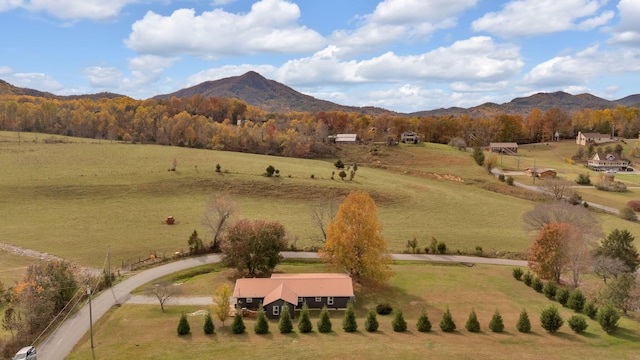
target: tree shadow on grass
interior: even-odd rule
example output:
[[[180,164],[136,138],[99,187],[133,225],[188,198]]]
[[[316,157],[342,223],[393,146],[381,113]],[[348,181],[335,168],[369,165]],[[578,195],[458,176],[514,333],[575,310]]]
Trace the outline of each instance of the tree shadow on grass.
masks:
[[[615,337],[617,337],[616,338],[632,342],[640,342],[640,334],[631,330],[624,328],[617,328],[614,332],[609,335]]]

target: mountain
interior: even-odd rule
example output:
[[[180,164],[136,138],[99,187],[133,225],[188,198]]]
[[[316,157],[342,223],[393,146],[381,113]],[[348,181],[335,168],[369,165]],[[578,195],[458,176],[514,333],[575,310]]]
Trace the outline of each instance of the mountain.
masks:
[[[127,96],[108,92],[102,92],[94,94],[75,95],[63,96],[56,95],[48,92],[44,92],[32,89],[17,87],[0,79],[0,95],[18,95],[48,98],[51,99],[68,100],[81,99],[85,98],[93,100],[97,100],[103,98],[107,98],[111,99],[121,97],[125,97]]]
[[[239,76],[231,77],[213,81],[207,81],[191,87],[179,90],[173,93],[154,96],[153,100],[166,100],[172,97],[187,98],[197,94],[205,96],[236,98],[244,101],[248,104],[262,109],[269,112],[285,112],[289,111],[304,112],[335,111],[354,112],[375,115],[392,112],[388,110],[374,107],[363,107],[345,106],[303,94],[287,86],[273,80],[267,79],[256,72],[251,71]]]

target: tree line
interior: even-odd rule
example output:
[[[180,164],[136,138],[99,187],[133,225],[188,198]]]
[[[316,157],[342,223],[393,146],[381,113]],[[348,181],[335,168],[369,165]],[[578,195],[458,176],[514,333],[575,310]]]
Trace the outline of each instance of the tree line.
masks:
[[[318,157],[330,155],[334,148],[328,145],[327,136],[342,133],[356,133],[360,140],[370,142],[388,142],[397,140],[404,131],[415,131],[422,141],[438,143],[454,143],[458,146],[484,146],[491,142],[508,142],[529,143],[551,141],[557,133],[562,138],[575,137],[578,131],[606,133],[626,138],[634,138],[640,133],[640,108],[620,106],[614,109],[593,110],[587,109],[571,113],[555,107],[546,111],[535,109],[525,116],[508,114],[499,114],[478,118],[467,116],[408,116],[392,114],[374,116],[336,111],[311,113],[305,112],[269,113],[235,98],[220,98],[195,95],[189,98],[173,98],[165,100],[136,100],[125,97],[116,98],[63,100],[28,96],[4,95],[0,97],[0,130],[37,133],[123,141],[269,154],[293,157]]]

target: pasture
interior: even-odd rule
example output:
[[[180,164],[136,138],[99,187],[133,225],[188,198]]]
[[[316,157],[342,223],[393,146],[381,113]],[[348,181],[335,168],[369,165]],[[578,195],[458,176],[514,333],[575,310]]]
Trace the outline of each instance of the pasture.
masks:
[[[203,335],[203,316],[190,316],[191,334],[184,337],[177,337],[176,328],[181,312],[193,313],[199,310],[209,310],[206,306],[183,306],[169,305],[163,314],[158,305],[125,305],[113,309],[94,326],[95,358],[192,359],[215,358],[227,359],[251,357],[257,359],[289,358],[293,359],[340,358],[368,359],[375,357],[394,359],[419,359],[427,357],[464,359],[490,358],[499,359],[511,359],[516,355],[522,359],[540,359],[611,358],[632,359],[640,349],[640,327],[636,321],[624,318],[620,322],[621,328],[613,335],[606,335],[595,321],[587,320],[589,327],[583,335],[574,334],[566,323],[555,336],[547,333],[539,326],[539,312],[553,302],[511,277],[511,267],[482,265],[471,266],[401,262],[392,265],[395,273],[388,286],[372,289],[356,289],[356,304],[358,331],[354,333],[343,333],[341,326],[343,311],[331,312],[333,332],[329,334],[295,332],[287,335],[280,334],[275,321],[270,321],[270,333],[266,335],[253,334],[253,320],[245,319],[247,334],[234,336],[230,330],[231,320],[224,326],[215,318],[216,335]],[[363,329],[366,310],[382,302],[388,302],[395,308],[402,308],[409,330],[403,333],[393,332],[391,325],[392,315],[378,315],[380,327],[378,332],[368,333]],[[218,284],[226,283],[233,285],[233,272],[229,270],[218,271],[214,269],[209,275],[195,274],[193,281],[183,275],[178,277],[188,291],[183,295],[200,294],[207,288],[210,295]],[[295,263],[290,261],[278,266],[275,271],[290,272],[322,271],[322,264]],[[454,333],[443,333],[438,326],[443,313],[449,307],[458,328]],[[87,334],[68,359],[92,359],[89,337]],[[528,334],[519,333],[514,326],[522,309],[527,309],[532,325],[532,332]],[[505,333],[492,333],[487,327],[495,309],[500,311],[505,323]],[[424,307],[434,328],[431,333],[419,333],[415,326],[418,316]],[[472,308],[477,312],[482,332],[475,334],[467,332],[463,327]],[[562,307],[560,311],[565,321],[574,313]],[[317,313],[312,312],[312,322],[316,330]]]

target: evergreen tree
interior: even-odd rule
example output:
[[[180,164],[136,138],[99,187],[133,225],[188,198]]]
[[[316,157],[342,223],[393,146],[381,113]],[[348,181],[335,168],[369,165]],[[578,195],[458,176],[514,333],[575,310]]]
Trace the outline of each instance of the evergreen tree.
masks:
[[[489,324],[489,327],[491,331],[496,332],[503,332],[504,330],[504,326],[503,319],[499,311],[497,310],[496,310]]]
[[[214,322],[213,324],[211,313],[209,312],[207,312],[206,316],[205,314],[205,319],[204,323],[203,330],[205,334],[209,335],[214,333],[215,329]]]
[[[612,305],[608,304],[601,307],[598,311],[597,319],[602,328],[606,333],[611,334],[616,330],[618,326],[618,322],[620,318],[620,314]]]
[[[523,277],[523,281],[526,286],[532,286],[533,276],[528,270],[527,273],[525,273]]]
[[[484,165],[485,156],[481,148],[476,146],[473,150],[472,156],[477,165],[482,166]]]
[[[589,318],[594,319],[597,317],[598,309],[594,302],[592,301],[588,301],[583,310],[584,312]]]
[[[554,282],[550,281],[544,285],[543,292],[546,297],[550,300],[554,300],[556,295],[557,290],[557,286]]]
[[[425,309],[423,308],[417,322],[417,330],[420,332],[427,332],[431,331],[432,325],[429,319]]]
[[[637,249],[634,244],[635,237],[627,230],[614,229],[602,242],[599,249],[597,250],[597,254],[608,257],[621,259],[632,273],[637,269],[640,262],[640,256]]]
[[[186,314],[183,312],[180,318],[179,323],[177,327],[177,334],[181,336],[186,335],[190,333],[190,327]]]
[[[300,318],[298,322],[298,330],[302,333],[308,333],[312,331],[312,324],[310,320],[309,310],[306,301],[303,304],[300,314]]]
[[[475,332],[480,332],[480,324],[477,318],[477,316],[474,309],[473,308],[469,315],[468,319],[465,325],[465,327],[467,331],[477,333]]]
[[[254,332],[257,334],[267,334],[269,331],[269,325],[268,320],[264,311],[264,310],[261,303],[258,307],[256,322],[254,324]]]
[[[364,325],[367,332],[374,332],[378,330],[379,324],[376,312],[372,307],[368,312],[366,320]]]
[[[407,327],[407,324],[403,316],[403,313],[401,309],[396,309],[394,312],[394,318],[392,321],[392,327],[395,332],[402,332],[406,331]]]
[[[585,297],[580,289],[576,289],[572,291],[571,292],[568,299],[567,304],[568,307],[576,312],[581,312],[583,309],[586,302],[586,298]]]
[[[535,291],[540,293],[543,291],[544,285],[544,284],[540,278],[536,277],[535,277],[532,282],[531,286]]]
[[[577,315],[573,315],[573,316],[569,318],[567,322],[570,328],[576,333],[581,333],[585,331],[588,326],[587,321],[586,323],[585,317]]]
[[[561,287],[557,289],[555,297],[558,302],[559,303],[563,306],[566,306],[570,295],[570,291],[566,288],[565,287]]]
[[[330,319],[329,313],[327,308],[324,306],[320,313],[320,316],[317,324],[318,330],[321,333],[328,333],[332,331],[332,325]]]
[[[235,316],[231,327],[234,334],[242,334],[244,333],[246,328],[243,320],[241,312],[237,312]]]
[[[442,319],[440,323],[440,327],[443,332],[451,332],[455,331],[456,327],[456,325],[452,318],[449,308],[448,307],[446,311],[443,315]]]
[[[554,333],[560,329],[564,323],[563,319],[559,313],[558,308],[553,305],[545,309],[541,313],[540,318],[540,322],[543,329],[550,333]]]
[[[354,332],[357,330],[357,326],[355,310],[354,311],[353,303],[350,302],[348,305],[346,310],[344,316],[342,324],[343,330],[346,332]]]
[[[279,327],[280,333],[285,334],[289,333],[293,331],[293,326],[289,310],[289,306],[283,306],[282,309],[282,313],[281,311],[278,327]]]
[[[531,329],[531,326],[529,318],[527,312],[523,308],[523,310],[520,315],[519,319],[516,325],[517,330],[520,332],[525,333],[529,333]]]

